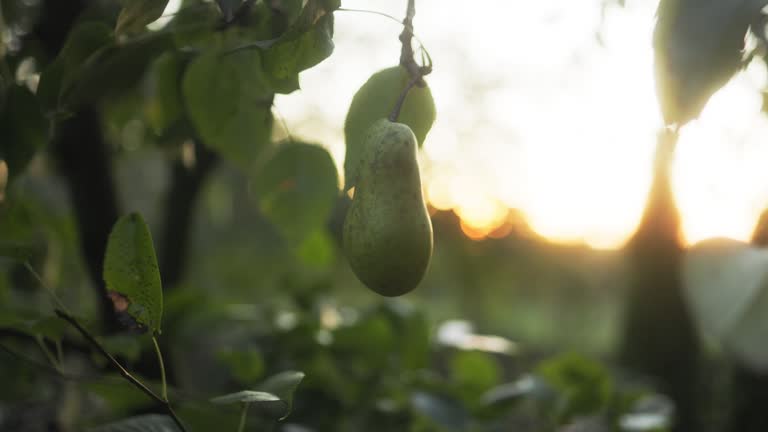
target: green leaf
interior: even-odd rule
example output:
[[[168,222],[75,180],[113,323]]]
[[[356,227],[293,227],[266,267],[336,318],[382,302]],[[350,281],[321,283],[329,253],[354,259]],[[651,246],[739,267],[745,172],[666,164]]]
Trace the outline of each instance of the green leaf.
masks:
[[[470,418],[469,414],[463,406],[457,401],[446,397],[418,391],[412,394],[410,398],[410,402],[415,412],[422,416],[445,431],[457,432],[469,430],[470,422]]]
[[[491,388],[499,383],[501,376],[501,371],[499,365],[490,354],[479,351],[457,351],[450,360],[450,373],[453,380],[462,390],[462,393],[472,398],[478,397],[485,391]]]
[[[120,34],[143,31],[146,26],[159,18],[162,14],[168,4],[168,0],[129,0],[126,6],[123,8],[118,17],[115,29],[115,34]]]
[[[67,328],[66,324],[57,317],[51,316],[41,317],[39,312],[32,310],[26,310],[8,309],[4,308],[0,310],[0,328],[7,328],[12,329],[30,336],[39,336],[47,338],[53,341],[61,340]]]
[[[58,114],[61,88],[67,68],[63,60],[57,58],[45,67],[40,77],[36,95],[41,108],[46,115]]]
[[[399,335],[395,345],[400,357],[401,367],[408,369],[416,369],[425,368],[429,365],[430,341],[430,331],[429,322],[425,313],[420,309],[407,302],[397,299],[391,299],[382,303],[383,313],[390,318],[395,333]]]
[[[37,94],[44,113],[63,115],[75,110],[82,104],[93,102],[130,89],[143,77],[145,70],[152,60],[172,46],[173,39],[168,33],[156,32],[131,40],[120,42],[114,40],[108,27],[101,23],[84,23],[75,28],[69,38],[67,44],[60,54],[43,72]]]
[[[310,269],[321,270],[327,270],[336,262],[337,254],[331,236],[326,230],[318,229],[307,235],[296,249],[296,254],[302,264]]]
[[[267,415],[281,420],[287,417],[290,413],[292,409],[293,397],[294,392],[305,376],[304,372],[290,371],[286,371],[275,375],[264,381],[259,387],[259,391],[253,391],[247,390],[229,394],[213,398],[211,402],[215,404],[229,404],[242,403],[251,404]]]
[[[286,25],[285,29],[290,29],[297,21],[302,14],[305,8],[305,0],[282,0],[279,6],[280,8],[280,12],[284,19]]]
[[[353,366],[358,367],[365,373],[382,367],[388,363],[392,357],[398,337],[390,321],[382,314],[369,313],[354,324],[340,327],[335,332],[332,346],[336,352],[350,356]]]
[[[163,135],[176,122],[181,118],[184,113],[180,82],[183,72],[184,62],[181,56],[173,52],[166,52],[154,61],[149,70],[147,81],[147,90],[149,94],[145,109],[148,121],[157,135]]]
[[[5,328],[12,329],[33,336],[35,335],[30,329],[30,324],[34,322],[39,316],[35,311],[10,309],[2,308],[0,315],[0,328]]]
[[[575,353],[567,353],[542,362],[536,369],[536,373],[540,376],[553,388],[557,391],[560,399],[558,406],[558,418],[564,422],[576,416],[595,414],[606,407],[609,402],[613,386],[612,380],[605,368],[599,364]]]
[[[758,296],[768,276],[768,251],[739,241],[727,239],[710,239],[696,244],[687,252],[684,263],[684,275],[686,300],[700,329],[705,336],[723,339],[737,324]]]
[[[768,250],[730,239],[710,239],[694,245],[687,253],[684,267],[685,295],[699,329],[704,335],[721,343],[727,352],[741,364],[753,370],[763,372],[768,370],[768,348],[764,342],[768,322]]]
[[[365,138],[371,126],[378,120],[389,116],[410,81],[411,77],[405,68],[399,65],[378,71],[367,80],[354,95],[345,120],[344,128],[346,153],[344,163],[345,191],[355,186],[365,150]],[[419,147],[423,146],[425,140],[436,119],[436,109],[430,86],[421,87],[415,86],[409,90],[399,115],[398,122],[408,125],[416,137]]]
[[[212,3],[198,3],[193,7],[181,8],[169,25],[169,29],[172,30],[173,40],[178,48],[184,50],[194,49],[199,50],[204,49],[208,49],[212,46],[217,46],[221,41],[222,33],[213,31],[219,22],[219,14],[216,6]]]
[[[29,329],[30,333],[47,338],[53,341],[57,341],[61,340],[67,328],[67,327],[63,321],[57,317],[53,316],[49,316],[35,320],[29,323]]]
[[[101,379],[81,383],[83,387],[88,393],[89,398],[96,399],[99,403],[107,408],[111,412],[117,413],[122,412],[135,412],[147,404],[147,396],[127,381],[117,373],[106,373],[101,376]],[[112,352],[109,347],[107,352]]]
[[[270,221],[277,226],[282,235],[290,241],[298,244],[311,233],[324,225],[329,218],[338,194],[338,184],[337,171],[332,158],[326,150],[318,145],[296,142],[290,142],[279,146],[275,154],[257,173],[253,180],[253,188],[258,200],[259,208]]]
[[[0,207],[0,243],[3,251],[2,255],[22,261],[28,260],[32,262],[45,256],[46,250],[45,238],[40,238],[40,228],[48,223],[26,196],[20,194],[14,196]]]
[[[37,151],[43,148],[47,142],[47,135],[48,123],[44,117],[34,96],[26,87],[12,85],[7,90],[5,107],[0,113],[0,158],[6,162],[8,173],[8,181],[12,181],[17,176],[22,173]]]
[[[140,339],[131,334],[118,334],[101,337],[98,339],[108,352],[113,355],[118,355],[125,359],[129,362],[133,362],[139,359],[142,349]]]
[[[251,403],[270,402],[274,402],[282,400],[278,396],[266,392],[247,390],[216,397],[211,399],[211,403],[217,404]]]
[[[77,75],[73,76],[63,95],[65,103],[73,107],[108,97],[113,94],[123,92],[130,89],[141,80],[148,65],[158,56],[172,46],[172,38],[166,34],[158,32],[132,41],[107,46],[89,58],[83,66]]]
[[[620,416],[619,423],[622,431],[635,432],[660,432],[669,431],[674,421],[674,403],[667,397],[659,395],[649,395],[639,399],[632,404],[630,411]]]
[[[36,246],[20,243],[1,242],[0,245],[0,257],[10,258],[20,262],[26,262],[31,260],[39,251]]]
[[[519,400],[525,397],[541,397],[545,395],[547,388],[540,378],[532,375],[525,375],[515,381],[499,385],[488,390],[481,396],[481,401],[484,405],[493,406],[502,406]]]
[[[297,24],[290,29],[273,45],[266,50],[264,54],[265,69],[272,85],[276,92],[287,94],[299,88],[298,75],[301,71],[311,68],[330,56],[334,50],[333,35],[334,19],[331,13],[324,14],[306,28],[306,23],[316,12],[312,2],[305,7],[302,16],[298,18]]]
[[[252,51],[242,51],[229,54],[213,51],[208,51],[196,58],[189,66],[184,76],[182,88],[188,114],[202,141],[207,145],[238,166],[248,169],[264,147],[270,141],[273,121],[271,110],[273,96],[263,75],[259,53]]]
[[[149,228],[139,214],[133,213],[119,219],[113,228],[108,240],[105,258],[103,276],[116,308],[120,312],[126,312],[142,329],[147,327],[155,334],[160,332],[163,305],[161,282],[156,256]]]
[[[286,411],[280,416],[280,420],[286,418],[292,411],[294,394],[299,385],[305,377],[305,373],[298,371],[284,371],[267,378],[262,384],[258,386],[259,390],[277,395],[286,405]]]
[[[322,0],[322,3],[325,10],[329,11],[333,11],[341,7],[341,0]]]
[[[147,414],[126,419],[98,427],[89,429],[86,432],[177,432],[179,429],[171,418],[165,415],[151,414]]]
[[[56,58],[46,67],[41,76],[37,92],[37,96],[43,109],[47,113],[56,113],[62,105],[61,99],[64,92],[75,80],[77,76],[87,63],[88,59],[106,47],[113,43],[112,30],[102,22],[84,22],[79,24],[70,32],[62,49]]]
[[[298,371],[283,371],[268,378],[259,385],[259,389],[265,391],[273,393],[285,400],[291,400],[296,389],[305,377],[305,373]]]
[[[745,63],[743,59],[745,40],[749,27],[761,16],[761,9],[766,5],[764,1],[709,2],[662,0],[657,8],[657,18],[654,34],[655,66],[658,98],[665,123],[682,125],[698,116],[713,94],[729,81]]]
[[[189,432],[196,432],[219,431],[226,432],[233,432],[238,431],[238,424],[239,416],[234,415],[238,407],[215,405],[207,401],[193,401],[189,400],[177,407],[177,414],[182,418],[185,423],[190,425]],[[248,429],[244,429],[249,432],[255,432],[257,429]]]
[[[765,339],[768,332],[768,277],[766,277],[761,285],[761,289],[740,318],[737,324],[733,326],[724,338],[724,344],[726,351],[736,358],[740,363],[757,372],[764,373],[768,371],[768,347],[766,347]]]
[[[253,348],[243,349],[245,350],[220,351],[217,356],[228,368],[233,376],[241,383],[250,385],[263,376],[265,365],[264,355],[257,349]]]

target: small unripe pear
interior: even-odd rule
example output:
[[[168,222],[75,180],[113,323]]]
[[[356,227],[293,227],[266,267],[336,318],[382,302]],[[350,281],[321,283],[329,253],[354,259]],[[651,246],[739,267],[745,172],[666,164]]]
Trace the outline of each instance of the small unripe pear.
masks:
[[[431,258],[433,247],[433,236],[431,223],[422,192],[417,155],[417,143],[415,135],[407,125],[380,118],[369,128],[364,140],[364,155],[361,161],[358,180],[353,199],[345,220],[343,230],[343,248],[353,271],[364,284],[374,291],[384,296],[399,296],[413,290],[424,277]]]
[[[364,151],[364,140],[369,129],[377,120],[389,116],[412,77],[404,67],[398,65],[378,71],[369,78],[354,95],[345,120],[344,130],[346,146],[345,168],[345,191],[357,184],[359,170]],[[417,85],[409,90],[399,113],[398,121],[407,125],[413,130],[418,146],[422,145],[436,118],[435,103],[429,86],[421,87]]]

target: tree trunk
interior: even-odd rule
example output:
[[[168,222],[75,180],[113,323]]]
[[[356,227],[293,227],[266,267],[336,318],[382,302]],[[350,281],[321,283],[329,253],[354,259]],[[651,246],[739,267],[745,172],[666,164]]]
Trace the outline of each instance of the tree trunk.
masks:
[[[683,246],[681,241],[680,218],[674,202],[670,179],[671,163],[677,138],[677,132],[665,130],[659,134],[656,152],[653,180],[643,217],[627,248],[631,271],[620,356],[621,363],[629,369],[652,379],[657,386],[658,390],[671,397],[676,407],[675,432],[697,431],[697,382],[699,354],[699,346],[695,331],[683,298],[682,267]]]
[[[51,139],[51,153],[69,189],[79,233],[81,250],[96,296],[102,323],[108,332],[118,328],[112,304],[107,296],[105,284],[102,279],[102,268],[107,239],[112,226],[118,217],[118,206],[113,183],[111,164],[107,146],[104,140],[98,111],[92,107],[85,107],[69,118],[57,123],[54,135]],[[92,3],[85,0],[45,0],[41,8],[42,14],[32,33],[40,42],[47,56],[53,58],[59,53],[68,35],[80,16]]]

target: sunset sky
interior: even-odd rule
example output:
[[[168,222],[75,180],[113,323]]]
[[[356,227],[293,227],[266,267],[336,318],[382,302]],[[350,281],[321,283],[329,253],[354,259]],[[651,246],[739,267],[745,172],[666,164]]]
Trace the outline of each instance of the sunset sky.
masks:
[[[619,247],[637,226],[650,182],[651,159],[660,122],[653,81],[653,58],[651,40],[656,2],[628,0],[623,8],[602,0],[555,0],[544,2],[529,0],[489,0],[449,4],[440,0],[416,0],[415,30],[432,55],[435,70],[427,79],[436,100],[439,118],[423,145],[422,166],[425,189],[432,206],[458,213],[468,234],[477,237],[505,222],[508,208],[519,209],[535,231],[556,241],[581,242],[600,248]],[[765,64],[754,62],[712,99],[699,120],[683,128],[674,167],[674,187],[683,219],[685,237],[691,243],[716,235],[747,240],[760,212],[768,203],[768,117],[761,113],[761,92],[767,76]],[[373,72],[398,62],[400,25],[376,15],[340,11],[336,13],[336,50],[330,59],[301,75],[302,91],[276,98],[276,108],[294,135],[309,137],[329,147],[341,169],[344,155],[343,122],[353,94]],[[345,0],[342,7],[380,11],[402,18],[407,1],[377,0]]]

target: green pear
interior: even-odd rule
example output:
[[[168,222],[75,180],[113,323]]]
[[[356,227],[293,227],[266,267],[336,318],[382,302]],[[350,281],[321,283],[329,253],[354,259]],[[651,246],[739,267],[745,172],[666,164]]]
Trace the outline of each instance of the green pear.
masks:
[[[358,182],[343,227],[343,249],[354,273],[369,288],[384,296],[399,296],[413,290],[423,278],[429,264],[433,248],[433,235],[431,221],[423,198],[417,154],[417,142],[414,133],[407,125],[380,118],[369,128],[364,140],[364,155],[361,161]]]
[[[349,108],[344,127],[346,150],[346,154],[344,166],[345,172],[345,191],[356,185],[361,158],[363,154],[363,141],[369,128],[379,119],[388,117],[392,111],[411,78],[407,70],[401,66],[394,66],[375,73],[360,88],[354,96]],[[422,145],[435,120],[436,114],[435,104],[429,86],[415,86],[409,90],[399,114],[398,121],[409,126],[415,135],[418,144]]]

